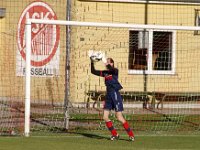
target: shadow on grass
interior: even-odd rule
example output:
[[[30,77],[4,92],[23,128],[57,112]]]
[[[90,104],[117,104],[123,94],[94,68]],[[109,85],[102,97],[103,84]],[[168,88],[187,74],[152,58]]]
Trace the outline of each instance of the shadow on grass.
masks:
[[[79,133],[76,132],[75,134],[81,135],[88,138],[99,139],[111,140],[110,139],[110,137],[108,136],[99,135],[91,133],[85,133],[77,132]],[[119,140],[122,141],[128,141],[130,140],[126,139],[120,137]]]
[[[80,133],[75,133],[81,135],[88,138],[101,139],[107,139],[108,141],[109,137],[104,136],[90,133],[84,133],[78,132]]]

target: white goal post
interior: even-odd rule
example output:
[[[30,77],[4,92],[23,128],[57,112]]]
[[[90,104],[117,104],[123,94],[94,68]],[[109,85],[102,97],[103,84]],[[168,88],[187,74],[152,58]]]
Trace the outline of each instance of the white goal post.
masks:
[[[28,137],[30,132],[30,107],[31,87],[31,25],[34,24],[48,24],[55,25],[74,26],[79,26],[98,27],[106,27],[119,28],[138,29],[150,29],[155,30],[153,29],[172,30],[185,30],[196,31],[200,30],[200,27],[186,26],[172,26],[154,25],[134,24],[105,23],[89,22],[68,21],[58,20],[49,20],[31,19],[27,19],[26,24],[26,61],[25,88],[25,124],[24,133],[26,137]]]

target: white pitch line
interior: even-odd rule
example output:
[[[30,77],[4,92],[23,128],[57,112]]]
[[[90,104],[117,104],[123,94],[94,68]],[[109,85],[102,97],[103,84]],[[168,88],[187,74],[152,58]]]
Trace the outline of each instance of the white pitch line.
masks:
[[[167,135],[136,135],[136,137],[200,137],[200,135],[169,135],[165,134]],[[38,138],[42,137],[47,138],[51,137],[54,138],[62,138],[60,137],[65,138],[78,138],[87,137],[83,135],[69,135],[57,136],[53,136],[49,135],[51,136],[29,136],[32,137],[37,137],[35,138],[39,137]],[[109,135],[103,135],[101,134],[97,135],[96,133],[96,136],[109,137],[111,136]],[[120,137],[128,137],[128,135],[124,134],[120,134]]]

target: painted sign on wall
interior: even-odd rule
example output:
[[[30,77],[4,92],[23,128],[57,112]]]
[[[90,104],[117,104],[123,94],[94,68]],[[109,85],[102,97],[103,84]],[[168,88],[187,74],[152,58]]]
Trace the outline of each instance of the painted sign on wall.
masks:
[[[34,76],[39,76],[44,77],[58,75],[59,73],[59,54],[60,34],[60,30],[59,26],[55,25],[37,24],[32,24],[31,37],[31,75]],[[26,56],[25,27],[26,20],[29,18],[35,19],[56,20],[57,20],[57,17],[55,13],[51,7],[46,3],[42,2],[33,2],[25,8],[21,15],[18,23],[17,42],[18,46],[17,55],[17,60],[16,72],[17,76],[24,76],[25,74],[25,64]]]

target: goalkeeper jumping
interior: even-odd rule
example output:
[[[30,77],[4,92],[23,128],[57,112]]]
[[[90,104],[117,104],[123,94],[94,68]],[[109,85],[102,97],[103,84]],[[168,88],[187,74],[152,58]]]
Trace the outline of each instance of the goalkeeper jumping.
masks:
[[[107,69],[105,70],[96,70],[94,66],[94,63],[92,58],[92,54],[90,52],[89,56],[91,60],[91,73],[95,75],[100,76],[105,78],[106,92],[106,99],[104,107],[103,118],[105,122],[107,127],[110,131],[112,135],[110,139],[113,141],[119,139],[119,135],[114,127],[112,121],[109,119],[109,115],[111,110],[115,110],[115,115],[117,119],[117,120],[121,122],[129,137],[130,142],[131,141],[134,141],[134,134],[132,130],[130,128],[128,123],[123,116],[122,111],[124,110],[123,107],[122,98],[119,92],[123,87],[121,85],[118,81],[118,69],[114,67],[114,60],[111,58],[105,58],[105,55],[103,55],[102,60],[104,63]]]

